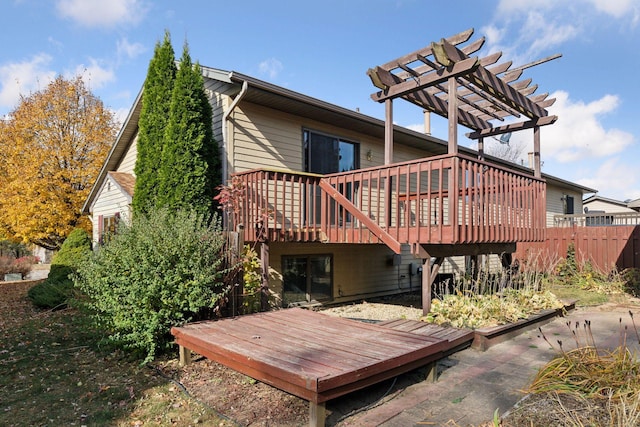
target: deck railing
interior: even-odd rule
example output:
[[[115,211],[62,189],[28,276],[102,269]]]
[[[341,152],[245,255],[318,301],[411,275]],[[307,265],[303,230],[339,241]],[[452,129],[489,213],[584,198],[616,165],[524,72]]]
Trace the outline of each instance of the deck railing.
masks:
[[[245,226],[245,239],[267,238],[278,241],[315,241],[357,243],[378,243],[389,239],[402,243],[427,243],[450,244],[473,243],[500,243],[522,241],[540,241],[544,239],[545,221],[545,183],[541,180],[462,155],[446,155],[322,176],[284,171],[257,170],[235,174],[245,190],[245,200],[236,220]]]
[[[587,226],[617,226],[640,225],[640,212],[614,212],[610,213],[600,212],[590,212],[583,214],[574,214],[554,215],[554,227]]]

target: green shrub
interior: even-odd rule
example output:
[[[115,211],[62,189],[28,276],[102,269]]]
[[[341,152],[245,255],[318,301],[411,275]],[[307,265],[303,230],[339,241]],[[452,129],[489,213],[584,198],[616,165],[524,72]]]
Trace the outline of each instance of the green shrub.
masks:
[[[36,306],[44,308],[52,308],[64,306],[72,295],[74,287],[70,276],[74,273],[79,263],[91,253],[91,240],[87,232],[82,229],[74,229],[63,243],[60,249],[55,255],[52,260],[49,275],[45,281],[32,287],[27,294],[31,300]]]
[[[190,320],[197,320],[213,317],[217,303],[224,291],[222,280],[225,242],[217,217],[210,223],[206,217],[192,212],[161,209],[145,215],[136,215],[131,225],[122,225],[110,241],[79,267],[74,279],[75,284],[87,297],[84,305],[89,309],[100,327],[106,330],[110,340],[118,346],[132,350],[145,358],[144,362],[152,360],[154,356],[170,348],[171,339],[170,328]]]

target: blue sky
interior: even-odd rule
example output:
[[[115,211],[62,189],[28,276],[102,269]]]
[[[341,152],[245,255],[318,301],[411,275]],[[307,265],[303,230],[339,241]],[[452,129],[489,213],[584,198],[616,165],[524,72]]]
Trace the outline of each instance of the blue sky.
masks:
[[[70,77],[81,73],[93,92],[121,118],[125,117],[143,83],[155,43],[169,30],[178,58],[187,40],[192,58],[205,66],[237,71],[351,109],[382,119],[385,109],[369,98],[375,89],[366,75],[366,70],[469,28],[475,28],[474,38],[487,36],[481,55],[500,49],[516,66],[560,52],[563,57],[525,71],[523,78],[531,77],[539,86],[537,93],[547,92],[558,100],[549,112],[559,116],[558,123],[541,129],[543,172],[598,189],[601,196],[622,200],[640,198],[640,90],[637,76],[640,69],[640,0],[545,0],[457,1],[395,0],[252,1],[88,0],[4,0],[0,19],[3,49],[0,54],[0,117],[9,113],[18,103],[21,96],[44,88],[58,73]],[[422,129],[422,110],[402,101],[394,102],[394,120],[398,125]],[[526,131],[512,135],[512,144],[525,144],[524,157],[532,144],[532,134]],[[446,123],[432,118],[432,134],[446,138]],[[459,144],[471,146],[462,129]]]

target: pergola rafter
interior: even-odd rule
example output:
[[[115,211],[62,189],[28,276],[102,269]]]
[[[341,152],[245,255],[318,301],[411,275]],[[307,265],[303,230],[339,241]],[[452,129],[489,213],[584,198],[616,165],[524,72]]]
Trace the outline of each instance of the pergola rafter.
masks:
[[[547,62],[560,56],[556,55],[513,68],[511,60],[496,64],[502,58],[502,52],[495,52],[483,57],[473,56],[484,46],[485,38],[469,41],[475,30],[469,29],[379,66],[369,69],[367,73],[379,91],[371,95],[373,100],[385,103],[387,124],[385,158],[386,162],[391,162],[393,150],[392,140],[392,101],[399,98],[412,103],[428,111],[449,119],[449,153],[457,153],[457,123],[473,130],[467,136],[473,139],[479,139],[480,156],[482,156],[482,138],[529,128],[534,128],[535,175],[540,177],[539,160],[539,127],[556,122],[557,117],[549,115],[546,109],[554,103],[556,99],[548,99],[548,93],[534,95],[539,85],[531,85],[531,79],[520,79],[525,69]],[[494,126],[492,120],[511,123]]]

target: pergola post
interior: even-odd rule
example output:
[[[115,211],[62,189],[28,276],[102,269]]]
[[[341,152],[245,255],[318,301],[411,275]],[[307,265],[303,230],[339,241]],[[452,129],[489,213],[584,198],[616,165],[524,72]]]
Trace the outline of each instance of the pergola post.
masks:
[[[448,154],[453,155],[458,153],[457,129],[458,123],[457,87],[457,80],[453,77],[448,78]]]
[[[388,165],[393,163],[393,100],[390,98],[385,100],[385,145],[384,164]]]
[[[484,138],[482,137],[481,136],[478,140],[478,159],[480,160],[484,160]]]
[[[534,176],[537,178],[541,178],[541,170],[540,147],[540,127],[535,125],[533,129],[534,141],[534,150],[533,148],[534,156]]]

